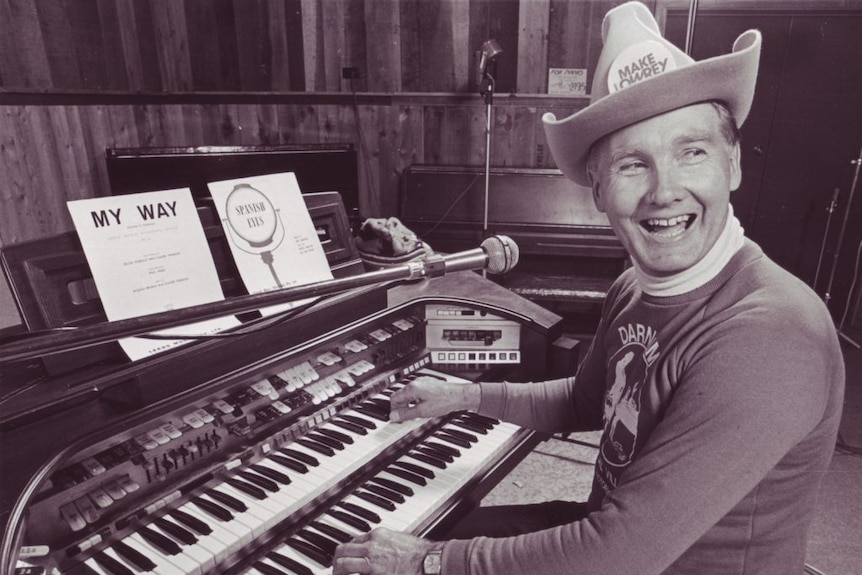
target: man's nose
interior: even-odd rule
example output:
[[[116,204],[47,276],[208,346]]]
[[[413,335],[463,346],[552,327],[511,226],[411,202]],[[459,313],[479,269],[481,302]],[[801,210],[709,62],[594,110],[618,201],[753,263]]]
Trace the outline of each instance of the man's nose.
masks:
[[[684,188],[681,184],[680,180],[672,167],[659,164],[654,167],[652,180],[648,196],[649,202],[656,205],[668,205],[681,199]]]

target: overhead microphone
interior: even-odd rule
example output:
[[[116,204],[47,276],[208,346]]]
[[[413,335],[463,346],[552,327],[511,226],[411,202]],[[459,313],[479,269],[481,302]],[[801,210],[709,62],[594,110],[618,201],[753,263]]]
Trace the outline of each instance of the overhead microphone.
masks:
[[[341,292],[378,283],[438,277],[453,272],[482,269],[494,274],[507,273],[518,263],[519,251],[517,244],[508,236],[497,235],[486,238],[478,248],[445,255],[436,254],[395,266],[355,275],[305,284],[162,312],[65,330],[23,339],[0,345],[0,363],[89,347],[98,344],[220,317],[257,310],[262,308]],[[184,339],[181,334],[175,339]]]

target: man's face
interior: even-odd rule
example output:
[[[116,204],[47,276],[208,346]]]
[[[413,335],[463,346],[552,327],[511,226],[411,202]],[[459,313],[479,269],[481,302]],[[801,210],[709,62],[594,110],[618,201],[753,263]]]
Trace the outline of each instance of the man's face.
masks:
[[[696,104],[651,118],[613,133],[598,144],[593,181],[594,200],[598,209],[606,214],[616,234],[640,267],[652,275],[665,276],[685,270],[701,260],[718,238],[724,226],[728,210],[730,192],[738,187],[741,178],[738,145],[730,145],[722,134],[718,111],[710,104]]]

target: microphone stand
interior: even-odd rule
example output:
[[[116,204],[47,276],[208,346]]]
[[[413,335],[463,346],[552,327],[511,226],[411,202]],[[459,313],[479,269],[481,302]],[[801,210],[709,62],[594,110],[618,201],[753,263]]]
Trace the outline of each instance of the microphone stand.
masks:
[[[483,73],[482,83],[480,89],[480,93],[484,98],[486,105],[486,122],[485,131],[486,135],[485,152],[484,177],[484,206],[482,235],[483,239],[488,237],[489,217],[489,198],[490,176],[490,155],[492,123],[492,104],[495,85],[495,81],[493,75],[486,69]],[[495,67],[496,62],[491,62],[487,68]],[[482,270],[482,275],[486,278],[486,270]]]
[[[322,281],[254,294],[147,315],[57,331],[42,335],[25,336],[18,340],[0,345],[0,364],[13,361],[84,348],[124,338],[220,317],[257,310],[261,308],[342,292],[364,286],[401,280],[411,280],[442,275],[446,272],[444,259],[435,254],[425,261],[419,260],[354,276]],[[184,339],[180,334],[172,339]]]

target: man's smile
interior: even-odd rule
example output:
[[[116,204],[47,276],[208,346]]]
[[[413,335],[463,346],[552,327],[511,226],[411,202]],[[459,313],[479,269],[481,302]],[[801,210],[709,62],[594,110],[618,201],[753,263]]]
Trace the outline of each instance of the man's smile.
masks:
[[[669,218],[650,218],[642,220],[638,224],[651,235],[666,238],[675,237],[687,230],[695,220],[697,216],[694,214],[684,214]]]

